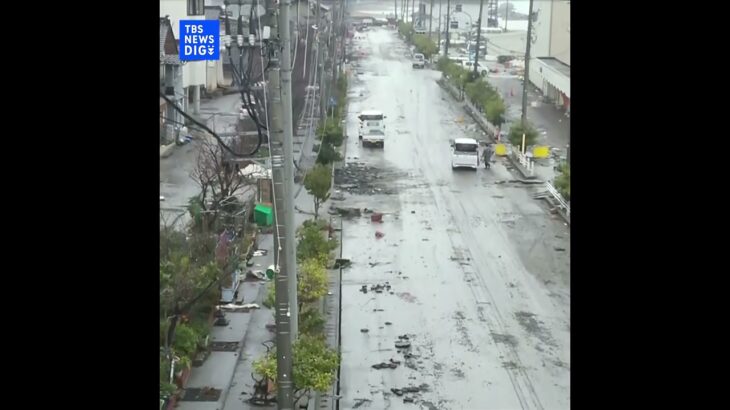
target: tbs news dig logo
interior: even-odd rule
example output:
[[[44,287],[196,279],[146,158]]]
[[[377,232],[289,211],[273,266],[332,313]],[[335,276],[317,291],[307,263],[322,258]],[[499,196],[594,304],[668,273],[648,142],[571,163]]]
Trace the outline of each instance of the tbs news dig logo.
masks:
[[[220,24],[218,20],[180,20],[180,35],[181,39],[180,48],[180,60],[185,61],[208,60],[218,60],[220,55]]]

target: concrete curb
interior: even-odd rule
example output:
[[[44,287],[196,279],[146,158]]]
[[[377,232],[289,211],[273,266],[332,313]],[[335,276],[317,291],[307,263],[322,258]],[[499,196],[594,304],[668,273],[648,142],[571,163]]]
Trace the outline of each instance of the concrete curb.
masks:
[[[545,197],[540,197],[536,198],[536,199],[545,201],[547,204],[556,209],[557,214],[566,222],[569,227],[571,224],[570,218],[559,205],[554,200],[547,196],[543,196]]]
[[[173,152],[176,145],[175,143],[170,143],[172,144],[164,145],[160,146],[160,158],[166,158],[170,156]]]

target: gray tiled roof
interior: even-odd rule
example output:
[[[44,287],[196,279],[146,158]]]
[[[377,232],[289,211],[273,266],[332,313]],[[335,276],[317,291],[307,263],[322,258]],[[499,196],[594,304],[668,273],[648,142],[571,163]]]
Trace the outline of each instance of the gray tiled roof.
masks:
[[[166,40],[168,33],[168,29],[171,28],[169,21],[164,18],[160,18],[160,39],[159,37],[160,45],[160,54],[164,56],[164,48]]]

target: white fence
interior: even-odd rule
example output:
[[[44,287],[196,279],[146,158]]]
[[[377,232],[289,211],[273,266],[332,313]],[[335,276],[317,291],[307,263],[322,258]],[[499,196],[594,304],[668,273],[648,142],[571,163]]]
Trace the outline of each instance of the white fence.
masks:
[[[529,176],[534,176],[534,161],[519,150],[519,147],[513,147],[513,152],[520,165],[522,165]]]
[[[562,196],[557,190],[550,182],[546,182],[546,188],[551,195],[557,200],[560,205],[565,211],[567,216],[570,216],[570,205]]]

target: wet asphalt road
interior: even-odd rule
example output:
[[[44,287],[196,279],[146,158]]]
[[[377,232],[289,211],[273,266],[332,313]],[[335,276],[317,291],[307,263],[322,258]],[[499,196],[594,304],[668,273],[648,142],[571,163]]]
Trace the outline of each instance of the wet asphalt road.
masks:
[[[213,138],[206,134],[200,133],[193,133],[197,138],[192,142],[183,146],[175,147],[173,152],[168,158],[160,158],[160,195],[166,199],[160,202],[161,214],[165,224],[170,224],[177,219],[177,226],[183,227],[190,219],[186,210],[189,199],[200,193],[200,188],[190,175],[196,167],[202,138]],[[240,102],[240,96],[234,94],[224,96],[209,100],[201,101],[200,113],[197,117],[206,123],[208,127],[219,133],[229,133],[235,131],[235,126],[238,119],[238,109]]]
[[[331,204],[374,209],[385,214],[382,224],[372,223],[366,216],[344,220],[343,256],[354,263],[343,273],[341,408],[402,409],[568,409],[570,404],[570,318],[569,229],[530,196],[536,188],[504,182],[514,178],[500,159],[489,169],[452,171],[449,161],[449,138],[474,135],[471,120],[453,106],[451,98],[434,82],[441,74],[431,70],[413,70],[404,55],[406,47],[391,30],[375,28],[354,46],[368,53],[354,70],[362,73],[351,78],[346,167],[368,166],[359,176],[360,184],[340,186],[346,199]],[[377,109],[387,113],[385,149],[361,148],[356,133],[356,113],[365,109]],[[391,389],[427,384],[425,391],[397,396]],[[412,348],[399,353],[393,345],[401,335],[408,335]],[[370,366],[391,359],[403,362],[395,369],[376,370]],[[387,283],[392,287],[381,293],[360,291],[361,287]],[[340,176],[339,183],[357,184]],[[385,235],[377,240],[376,231]]]

